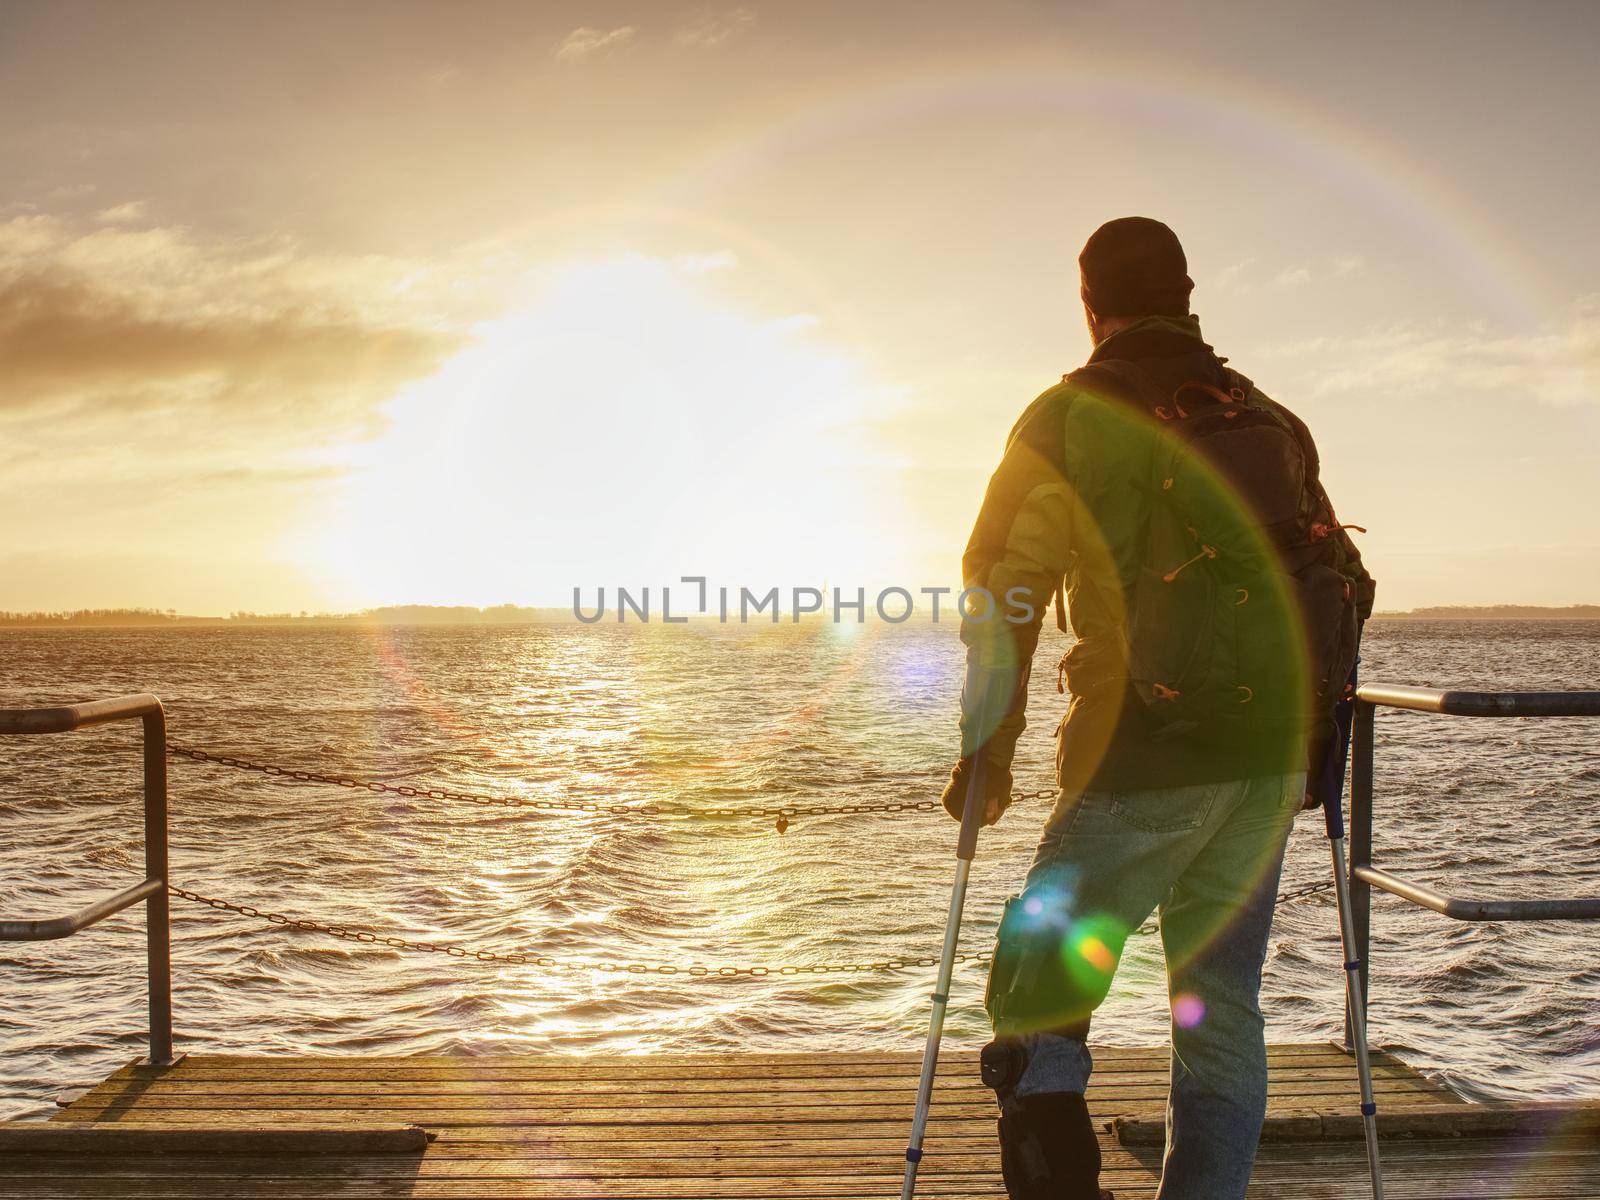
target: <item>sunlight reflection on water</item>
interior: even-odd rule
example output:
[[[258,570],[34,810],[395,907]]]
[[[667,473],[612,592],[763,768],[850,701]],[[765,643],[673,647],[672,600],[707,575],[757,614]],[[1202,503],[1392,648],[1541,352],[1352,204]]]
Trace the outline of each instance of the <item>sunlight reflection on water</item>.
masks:
[[[624,805],[667,799],[699,806],[933,799],[951,756],[962,659],[954,625],[863,628],[567,627],[0,632],[11,705],[152,689],[168,703],[174,741],[324,772],[490,793]],[[780,838],[768,824],[517,811],[281,782],[179,760],[173,767],[173,880],[196,890],[271,909],[403,934],[585,961],[736,965],[860,961],[936,953],[947,896],[953,828],[940,813],[802,819]],[[420,956],[287,931],[175,901],[176,1032],[181,1046],[220,1052],[349,1053],[906,1048],[920,1046],[931,973],[717,979],[562,972]],[[1440,883],[1470,860],[1475,891],[1550,895],[1592,890],[1600,869],[1600,752],[1595,721],[1478,723],[1389,714],[1379,719],[1380,858],[1404,873]],[[1466,927],[1381,901],[1375,917],[1374,1038],[1481,1093],[1600,1094],[1600,968],[1585,926]],[[8,832],[6,915],[50,914],[107,890],[139,861],[135,730],[110,727],[60,738],[0,740],[0,815]],[[139,1053],[144,1001],[139,915],[128,913],[72,940],[2,949],[0,1115],[35,1112],[61,1087],[94,1079]],[[1600,676],[1600,625],[1377,624],[1368,635],[1366,677],[1463,686],[1592,686]],[[1332,908],[1324,895],[1282,910],[1264,989],[1274,1039],[1338,1037],[1341,979]],[[965,949],[987,949],[1004,899],[1024,872],[1047,805],[1034,801],[987,833],[974,872]],[[1135,938],[1095,1030],[1106,1041],[1158,1044],[1171,1016],[1160,987],[1159,943]],[[1016,775],[1020,790],[1048,785],[1060,702],[1049,670],[1037,672]],[[959,970],[948,1031],[955,1045],[983,1041],[982,968]],[[1292,842],[1285,887],[1319,880],[1327,871],[1319,821],[1306,818]],[[1040,655],[1061,651],[1049,629]]]

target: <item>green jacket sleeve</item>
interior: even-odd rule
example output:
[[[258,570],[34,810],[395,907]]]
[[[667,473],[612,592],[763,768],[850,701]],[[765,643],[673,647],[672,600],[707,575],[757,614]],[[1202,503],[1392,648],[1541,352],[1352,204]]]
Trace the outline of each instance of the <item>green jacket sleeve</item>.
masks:
[[[963,559],[964,599],[961,635],[968,656],[960,720],[962,757],[978,755],[992,768],[1008,769],[1025,721],[1025,707],[1031,663],[1049,600],[1061,582],[1071,554],[1077,499],[1066,467],[1065,418],[1071,396],[1059,386],[1041,396],[1023,416],[1009,438],[1001,464],[992,477]]]

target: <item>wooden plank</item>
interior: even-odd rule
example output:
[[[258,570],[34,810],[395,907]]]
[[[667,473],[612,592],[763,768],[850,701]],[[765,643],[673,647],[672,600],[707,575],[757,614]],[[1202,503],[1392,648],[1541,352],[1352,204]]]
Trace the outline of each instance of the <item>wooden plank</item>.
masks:
[[[411,1067],[457,1067],[467,1064],[490,1066],[518,1066],[593,1063],[623,1065],[648,1063],[663,1066],[707,1066],[722,1063],[739,1066],[752,1062],[818,1067],[827,1070],[854,1063],[920,1065],[920,1049],[897,1051],[850,1051],[775,1053],[733,1051],[698,1053],[578,1054],[547,1053],[515,1055],[367,1055],[363,1054],[267,1055],[192,1054],[175,1068],[149,1067],[142,1069],[158,1073],[202,1065],[219,1066],[303,1065],[330,1066],[346,1063],[359,1070],[396,1065]],[[1169,1053],[1165,1047],[1132,1047],[1097,1043],[1093,1048],[1097,1062],[1123,1059],[1168,1061]],[[1275,1043],[1268,1046],[1269,1058],[1296,1058],[1334,1054],[1348,1059],[1342,1047],[1332,1041],[1313,1043]],[[940,1060],[977,1063],[979,1049],[951,1047],[943,1053]]]
[[[475,1094],[503,1096],[562,1095],[631,1095],[700,1093],[721,1094],[807,1092],[824,1093],[915,1089],[915,1076],[823,1076],[803,1078],[768,1078],[756,1067],[732,1077],[708,1077],[698,1073],[648,1077],[511,1079],[497,1077],[423,1078],[368,1077],[349,1073],[332,1078],[313,1079],[270,1075],[258,1079],[208,1078],[192,1073],[176,1075],[156,1082],[116,1075],[73,1099],[158,1088],[162,1095],[330,1096],[368,1094],[376,1090],[408,1096]],[[1132,1072],[1113,1067],[1094,1071],[1093,1087],[1108,1090],[1127,1085],[1167,1086],[1168,1070]],[[1293,1082],[1349,1084],[1357,1078],[1352,1063],[1295,1069]],[[1447,1090],[1404,1067],[1382,1064],[1373,1066],[1374,1079],[1402,1081],[1449,1096]],[[936,1076],[936,1088],[985,1090],[976,1072],[945,1071]]]
[[[610,1107],[624,1104],[631,1110],[646,1112],[658,1109],[703,1108],[759,1109],[768,1107],[905,1106],[914,1096],[913,1088],[865,1088],[845,1091],[803,1090],[720,1092],[697,1091],[631,1092],[625,1089],[599,1093],[582,1086],[562,1091],[506,1092],[469,1088],[418,1095],[379,1086],[362,1091],[293,1093],[200,1092],[167,1088],[95,1090],[67,1106],[69,1110],[148,1108],[205,1110],[250,1107],[262,1111],[299,1110],[444,1110],[493,1106],[509,1111],[552,1109],[567,1111],[577,1106]],[[1356,1080],[1279,1080],[1269,1082],[1268,1098],[1307,1097],[1347,1097],[1356,1091]],[[1163,1100],[1169,1092],[1166,1083],[1107,1085],[1093,1079],[1087,1095],[1104,1103]],[[935,1105],[976,1105],[993,1110],[993,1092],[978,1086],[947,1086],[934,1089]],[[1373,1082],[1377,1094],[1437,1097],[1438,1089],[1405,1079],[1386,1078]]]
[[[339,1111],[425,1112],[455,1121],[460,1110],[494,1108],[503,1121],[508,1113],[534,1121],[551,1109],[568,1111],[578,1104],[588,1108],[646,1110],[720,1109],[837,1108],[844,1099],[852,1117],[868,1117],[871,1107],[908,1104],[914,1076],[857,1065],[867,1075],[767,1078],[771,1056],[714,1056],[704,1060],[736,1074],[715,1078],[705,1066],[653,1069],[668,1075],[640,1080],[624,1074],[600,1078],[502,1078],[516,1068],[495,1067],[495,1079],[480,1079],[469,1067],[465,1078],[442,1078],[431,1068],[419,1079],[394,1078],[408,1069],[365,1064],[379,1078],[363,1078],[356,1069],[332,1073],[291,1067],[325,1076],[311,1081],[269,1073],[260,1079],[201,1079],[199,1072],[217,1070],[202,1056],[170,1069],[124,1070],[73,1104],[61,1119],[80,1119],[101,1112],[126,1117],[140,1109],[274,1112],[300,1108],[308,1113]],[[1304,1105],[1340,1107],[1355,1087],[1353,1064],[1347,1056],[1313,1045],[1314,1053],[1281,1055],[1271,1069],[1271,1096],[1281,1103],[1298,1096]],[[1091,1102],[1137,1113],[1161,1102],[1167,1089],[1165,1062],[1149,1055],[1138,1070],[1125,1070],[1105,1061],[1091,1084]],[[1458,1102],[1451,1093],[1382,1055],[1374,1073],[1387,1103]],[[948,1063],[935,1089],[936,1113],[952,1103],[977,1105],[984,1115],[992,1114],[991,1099],[973,1072],[956,1073]],[[611,1057],[609,1070],[633,1070],[642,1060]],[[510,1060],[546,1068],[550,1058]],[[595,1060],[561,1059],[563,1067]]]
[[[355,1114],[385,1114],[434,1126],[469,1125],[749,1125],[753,1123],[809,1123],[813,1125],[860,1125],[867,1122],[906,1122],[910,1114],[910,1097],[881,1102],[707,1106],[695,1104],[665,1107],[620,1106],[574,1102],[568,1106],[506,1107],[467,1098],[436,1099],[422,1106],[378,1098],[360,1104],[321,1110],[332,1117],[347,1118]],[[157,1098],[126,1104],[76,1104],[52,1118],[54,1123],[87,1120],[129,1120],[133,1122],[213,1123],[260,1122],[277,1113],[300,1118],[318,1111],[304,1108],[167,1106]],[[1158,1112],[1165,1103],[1165,1091],[1136,1098],[1099,1099],[1090,1091],[1090,1110],[1105,1118]],[[933,1108],[935,1117],[995,1120],[994,1102],[981,1099],[972,1102],[948,1101]],[[1426,1091],[1394,1091],[1381,1098],[1385,1107],[1434,1106],[1434,1096]],[[1277,1093],[1282,1101],[1269,1109],[1302,1110],[1307,1098]]]
[[[565,1086],[571,1083],[672,1083],[704,1081],[707,1086],[727,1086],[758,1079],[767,1085],[828,1082],[847,1087],[857,1080],[888,1080],[914,1084],[919,1070],[869,1066],[835,1070],[782,1070],[757,1060],[740,1066],[668,1067],[630,1067],[554,1069],[527,1067],[409,1069],[377,1065],[365,1070],[324,1070],[311,1067],[191,1067],[186,1062],[160,1076],[143,1070],[122,1069],[106,1078],[106,1083],[302,1083],[390,1082],[395,1083],[525,1083],[529,1085]],[[1279,1058],[1266,1064],[1272,1074],[1318,1077],[1355,1073],[1355,1061],[1339,1053],[1289,1062]],[[1169,1074],[1166,1062],[1124,1062],[1099,1058],[1093,1071],[1097,1076],[1159,1080]],[[978,1078],[978,1063],[940,1058],[938,1073],[947,1078]],[[1417,1075],[1412,1068],[1386,1058],[1375,1058],[1372,1069],[1393,1074]]]
[[[270,1154],[286,1157],[301,1155],[383,1155],[420,1153],[428,1144],[429,1134],[416,1124],[302,1124],[283,1122],[251,1127],[232,1125],[143,1126],[121,1122],[11,1122],[0,1123],[0,1155],[176,1155],[199,1156]]]
[[[399,1178],[384,1180],[305,1178],[285,1175],[255,1178],[220,1176],[180,1179],[108,1179],[84,1175],[47,1179],[0,1179],[0,1196],[55,1197],[105,1195],[148,1198],[205,1197],[370,1197],[448,1197],[458,1199],[522,1196],[569,1200],[654,1200],[661,1197],[708,1200],[712,1197],[883,1197],[894,1194],[895,1175],[882,1169],[870,1175],[823,1177],[714,1179],[704,1178],[618,1180],[601,1178],[436,1180]],[[1386,1181],[1392,1197],[1542,1198],[1595,1196],[1596,1173],[1495,1171],[1460,1162],[1441,1170],[1429,1165],[1419,1171],[1403,1160],[1394,1160]],[[1251,1197],[1364,1197],[1366,1184],[1361,1164],[1353,1159],[1268,1174],[1266,1162],[1251,1191]],[[988,1178],[928,1173],[919,1192],[930,1196],[1002,1196],[1002,1191],[992,1171]],[[1103,1180],[1120,1198],[1154,1195],[1155,1181],[1150,1171],[1108,1171]]]
[[[172,1068],[125,1067],[44,1125],[47,1129],[108,1129],[108,1137],[181,1136],[225,1126],[248,1131],[412,1121],[440,1132],[424,1152],[407,1155],[265,1153],[0,1155],[0,1197],[116,1196],[140,1200],[348,1197],[354,1200],[499,1200],[525,1196],[537,1200],[876,1200],[896,1194],[919,1054],[856,1051],[848,1054],[367,1058],[195,1056]],[[1575,1200],[1600,1196],[1600,1147],[1585,1116],[1551,1109],[1541,1137],[1393,1138],[1385,1143],[1386,1179],[1392,1200]],[[1311,1200],[1366,1200],[1364,1156],[1359,1140],[1319,1140],[1327,1130],[1358,1131],[1354,1062],[1333,1044],[1273,1047],[1269,1056],[1270,1112],[1286,1141],[1263,1142],[1251,1196]],[[964,1049],[944,1056],[919,1194],[931,1200],[1001,1200],[992,1096],[976,1079],[976,1053]],[[1166,1050],[1098,1047],[1089,1104],[1098,1121],[1135,1116],[1157,1131],[1168,1085]],[[1483,1110],[1381,1053],[1376,1073],[1385,1127],[1425,1131],[1444,1118],[1472,1119]],[[1161,1156],[1155,1146],[1124,1146],[1104,1136],[1105,1182],[1123,1200],[1153,1200]]]
[[[589,1179],[525,1180],[431,1180],[427,1179],[351,1180],[276,1178],[109,1179],[75,1176],[52,1180],[0,1180],[0,1196],[27,1196],[44,1200],[95,1195],[157,1200],[182,1197],[228,1200],[271,1196],[279,1200],[320,1197],[409,1197],[472,1200],[518,1196],[558,1200],[711,1200],[723,1197],[753,1200],[792,1196],[841,1200],[892,1195],[895,1175],[887,1169],[869,1177],[639,1180]],[[1600,1174],[1560,1172],[1530,1174],[1520,1170],[1495,1170],[1471,1160],[1442,1171],[1430,1163],[1419,1171],[1404,1157],[1394,1154],[1386,1180],[1388,1193],[1397,1200],[1480,1200],[1487,1195],[1506,1200],[1592,1200]],[[1251,1192],[1253,1197],[1293,1197],[1297,1200],[1349,1200],[1364,1194],[1365,1180],[1359,1159],[1354,1155],[1263,1177]],[[919,1193],[940,1198],[1002,1196],[998,1178],[967,1178],[930,1172]],[[1155,1183],[1148,1173],[1130,1169],[1107,1178],[1120,1200],[1153,1195]]]
[[[418,1121],[426,1128],[440,1130],[442,1140],[433,1147],[476,1147],[537,1148],[574,1143],[608,1144],[619,1154],[628,1153],[628,1146],[665,1144],[757,1147],[781,1140],[796,1140],[808,1143],[902,1141],[909,1118],[908,1109],[897,1116],[857,1122],[800,1121],[796,1122],[730,1121],[696,1125],[670,1121],[628,1122],[626,1136],[619,1136],[614,1123],[465,1120],[448,1122]],[[942,1138],[991,1142],[995,1135],[995,1112],[991,1110],[978,1116],[934,1113],[929,1126]],[[289,1124],[351,1124],[346,1113],[312,1114],[292,1113],[251,1114],[252,1125]],[[206,1124],[208,1119],[198,1113],[191,1122],[159,1116],[147,1122],[130,1114],[114,1118],[118,1123],[177,1124]],[[1119,1113],[1090,1109],[1096,1119],[1106,1123]]]
[[[877,1143],[872,1151],[821,1156],[777,1152],[757,1156],[691,1155],[664,1158],[658,1145],[649,1154],[620,1157],[608,1154],[606,1144],[593,1144],[586,1155],[555,1154],[509,1158],[471,1158],[442,1154],[443,1141],[430,1147],[426,1156],[414,1162],[407,1156],[307,1156],[289,1159],[268,1155],[205,1157],[160,1155],[135,1157],[22,1155],[0,1156],[0,1178],[46,1178],[63,1175],[141,1178],[240,1177],[502,1178],[592,1176],[652,1178],[684,1177],[785,1176],[881,1173],[903,1150],[903,1144]],[[1593,1141],[1569,1135],[1559,1141],[1516,1139],[1497,1148],[1493,1168],[1514,1174],[1569,1173],[1594,1157]],[[992,1137],[957,1153],[933,1146],[927,1161],[931,1174],[993,1174],[997,1161]],[[1328,1146],[1291,1144],[1264,1148],[1260,1179],[1264,1181],[1297,1173],[1303,1165],[1327,1162]],[[1406,1143],[1407,1162],[1458,1163],[1473,1147],[1447,1137]],[[1108,1172],[1136,1172],[1147,1168],[1109,1142],[1104,1150]]]
[[[500,1067],[561,1066],[586,1063],[632,1066],[653,1064],[674,1067],[738,1064],[757,1061],[768,1064],[808,1066],[826,1070],[855,1063],[882,1064],[887,1063],[920,1064],[921,1049],[881,1050],[863,1051],[783,1052],[741,1051],[716,1051],[699,1053],[607,1053],[536,1052],[511,1055],[475,1054],[427,1055],[344,1053],[242,1055],[192,1052],[177,1066],[150,1066],[135,1058],[128,1066],[152,1072],[168,1072],[196,1066],[254,1066],[273,1065],[349,1066],[356,1069],[391,1066],[448,1068],[466,1065]],[[1132,1047],[1097,1042],[1093,1049],[1098,1060],[1167,1062],[1169,1051],[1166,1047]],[[1330,1042],[1272,1043],[1266,1049],[1271,1059],[1330,1055],[1350,1057],[1341,1044]],[[949,1045],[941,1057],[977,1061],[981,1047]],[[1386,1053],[1374,1047],[1374,1054]]]
[[[1458,1103],[1451,1105],[1421,1105],[1389,1110],[1381,1108],[1376,1119],[1380,1137],[1439,1137],[1482,1136],[1513,1137],[1544,1136],[1552,1132],[1600,1134],[1600,1104],[1564,1103],[1469,1105]],[[1365,1137],[1364,1123],[1359,1113],[1284,1112],[1268,1118],[1261,1141],[1357,1140]],[[1165,1141],[1165,1117],[1117,1117],[1108,1126],[1123,1145],[1163,1145]]]

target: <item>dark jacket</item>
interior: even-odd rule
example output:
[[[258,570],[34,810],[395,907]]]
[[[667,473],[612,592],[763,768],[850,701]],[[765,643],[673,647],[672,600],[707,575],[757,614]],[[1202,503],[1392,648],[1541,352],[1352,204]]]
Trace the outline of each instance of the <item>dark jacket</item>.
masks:
[[[1001,465],[992,478],[962,563],[966,588],[981,588],[996,599],[993,610],[964,617],[962,635],[969,657],[961,720],[963,755],[977,755],[995,778],[1006,776],[1023,725],[1031,662],[1050,598],[1063,583],[1072,630],[1080,645],[1074,657],[1127,662],[1127,620],[1134,582],[1146,554],[1154,433],[1147,415],[1065,379],[1033,401],[1011,433]],[[1063,787],[1122,790],[1169,787],[1301,770],[1316,753],[1311,724],[1298,731],[1278,726],[1268,735],[1159,736],[1147,706],[1123,686],[1074,696],[1059,730],[1058,769]],[[1190,379],[1226,388],[1223,360],[1203,341],[1197,318],[1150,317],[1125,328],[1098,344],[1089,362],[1116,360],[1135,363],[1166,396]],[[1372,584],[1347,536],[1339,532],[1362,618],[1371,612]],[[1315,459],[1304,424],[1262,396],[1283,424],[1293,426]]]

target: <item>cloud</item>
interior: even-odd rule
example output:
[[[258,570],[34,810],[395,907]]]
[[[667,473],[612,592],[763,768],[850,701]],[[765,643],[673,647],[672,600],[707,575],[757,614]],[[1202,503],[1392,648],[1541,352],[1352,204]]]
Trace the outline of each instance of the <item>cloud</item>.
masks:
[[[394,296],[406,267],[373,259],[317,259],[282,243],[203,243],[173,229],[131,230],[116,224],[86,230],[52,217],[21,217],[0,224],[0,418],[124,419],[131,410],[164,412],[220,438],[230,429],[274,427],[274,439],[287,444],[316,442],[359,425],[404,382],[430,371],[462,338],[405,307]]]
[[[135,200],[101,210],[96,216],[99,221],[106,224],[132,224],[144,219],[146,211],[146,202]]]
[[[1267,278],[1262,278],[1255,257],[1247,257],[1224,268],[1211,278],[1211,287],[1219,291],[1242,295],[1270,289],[1289,289],[1346,277],[1364,269],[1364,261],[1360,257],[1346,256],[1306,263],[1291,264],[1283,267]]]
[[[1476,326],[1404,325],[1346,337],[1324,337],[1263,349],[1262,357],[1322,364],[1315,372],[1310,394],[1324,396],[1358,393],[1383,396],[1390,400],[1430,396],[1497,395],[1522,403],[1568,406],[1600,404],[1600,296],[1589,296],[1576,303],[1567,319],[1556,327],[1525,333],[1504,333]]]
[[[674,34],[674,40],[680,45],[710,48],[721,46],[751,28],[756,22],[756,12],[744,6],[718,11],[708,5],[696,10]]]
[[[0,283],[35,275],[92,286],[98,292],[202,318],[261,316],[287,309],[358,312],[375,323],[415,323],[426,317],[417,297],[434,274],[447,279],[454,275],[425,260],[411,261],[371,255],[309,254],[288,238],[240,239],[205,239],[177,227],[132,228],[81,223],[50,215],[21,215],[0,223]]]
[[[626,25],[608,30],[587,26],[576,28],[564,38],[555,51],[555,57],[558,61],[571,62],[581,61],[602,53],[609,53],[619,49],[633,41],[638,32],[638,26]]]
[[[768,325],[771,329],[785,333],[802,333],[820,328],[823,323],[819,315],[807,312],[800,312],[771,320]]]
[[[714,251],[679,254],[672,259],[672,265],[681,272],[688,275],[702,275],[714,272],[734,269],[738,264],[738,257],[730,250],[723,249]]]
[[[182,594],[208,609],[308,593],[314,584],[283,563],[300,523],[349,470],[350,448],[383,429],[382,407],[410,382],[431,375],[466,338],[458,320],[442,321],[435,312],[446,292],[424,263],[307,253],[287,240],[204,240],[182,230],[27,215],[0,223],[0,512],[10,516],[0,537],[0,586],[14,605],[151,603]]]
[[[390,389],[437,363],[446,342],[433,333],[371,327],[356,317],[289,309],[256,317],[197,318],[181,312],[146,306],[99,290],[82,279],[39,273],[16,276],[0,284],[0,411],[13,411],[61,399],[126,408],[139,397],[189,409],[233,407],[245,392],[258,399],[256,415],[301,410],[321,424],[336,424],[385,398]]]
[[[428,87],[435,90],[445,88],[458,79],[462,73],[458,65],[447,62],[439,65],[429,70],[424,73],[424,80]]]
[[[1212,282],[1213,286],[1220,291],[1237,290],[1239,284],[1244,275],[1253,265],[1256,260],[1252,257],[1248,257],[1230,265],[1217,273]]]

